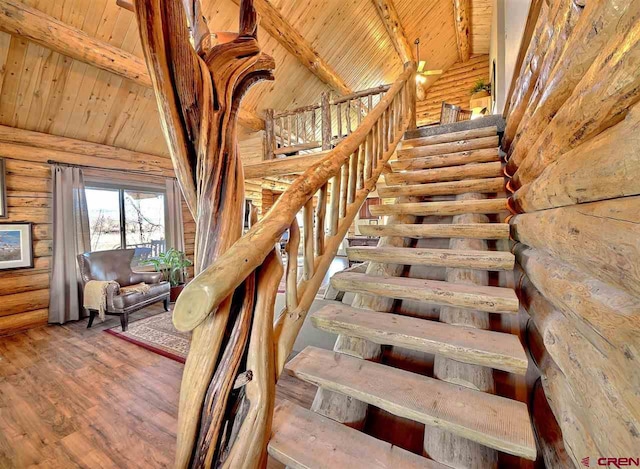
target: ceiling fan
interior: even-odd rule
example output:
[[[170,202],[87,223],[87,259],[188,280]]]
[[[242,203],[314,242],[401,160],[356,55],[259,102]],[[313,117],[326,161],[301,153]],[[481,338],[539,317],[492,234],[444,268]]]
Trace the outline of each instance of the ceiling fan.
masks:
[[[419,50],[420,39],[418,38],[413,42],[416,46],[416,56],[419,61],[416,76],[416,81],[421,84],[426,82],[428,76],[432,76],[441,75],[443,72],[443,70],[425,70],[426,61],[422,60],[419,60],[420,56],[420,48]]]

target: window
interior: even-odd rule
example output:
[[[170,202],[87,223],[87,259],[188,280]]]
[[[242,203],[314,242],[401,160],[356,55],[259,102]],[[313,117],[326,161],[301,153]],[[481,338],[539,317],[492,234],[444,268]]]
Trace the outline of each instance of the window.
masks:
[[[86,193],[89,216],[91,250],[95,251],[125,248],[134,248],[138,250],[135,256],[145,258],[155,256],[165,251],[165,192],[143,189],[103,186],[105,187],[86,187]]]

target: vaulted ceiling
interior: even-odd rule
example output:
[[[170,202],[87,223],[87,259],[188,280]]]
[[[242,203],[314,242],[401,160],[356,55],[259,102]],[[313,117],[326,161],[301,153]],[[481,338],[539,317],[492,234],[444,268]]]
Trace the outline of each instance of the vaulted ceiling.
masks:
[[[0,32],[0,124],[100,143],[165,156],[167,151],[160,129],[155,101],[151,89],[121,76],[68,57],[22,37]],[[269,0],[276,14],[301,36],[348,90],[360,90],[391,82],[402,70],[402,61],[375,6],[379,0]],[[276,62],[275,81],[256,85],[243,101],[243,109],[260,114],[265,108],[288,109],[317,102],[322,91],[336,91],[335,83],[329,84],[282,45],[282,40],[271,36],[262,28],[258,35],[264,51],[273,56]],[[141,58],[142,54],[136,21],[132,12],[117,5],[115,0],[23,0],[24,4],[122,50]],[[415,38],[421,39],[420,59],[426,61],[428,68],[445,70],[458,61],[453,0],[394,0],[401,27],[412,48]],[[471,52],[475,55],[489,53],[491,0],[470,0]],[[203,9],[211,31],[237,31],[238,0],[202,0]],[[245,129],[239,135],[246,142],[241,148],[259,150],[259,138]],[[5,1],[14,3],[19,0],[0,0],[0,7]]]

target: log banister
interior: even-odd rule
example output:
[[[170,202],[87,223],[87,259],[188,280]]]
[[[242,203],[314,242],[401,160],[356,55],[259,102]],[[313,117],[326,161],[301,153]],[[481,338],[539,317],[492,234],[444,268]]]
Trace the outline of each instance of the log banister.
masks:
[[[238,109],[243,95],[256,81],[271,79],[275,61],[261,52],[257,39],[258,19],[252,0],[240,0],[239,33],[233,33],[228,41],[216,44],[194,41],[194,37],[208,37],[208,31],[191,28],[200,10],[197,0],[136,0],[135,5],[141,40],[173,165],[188,206],[196,222],[195,251],[195,278],[183,291],[174,308],[173,321],[178,330],[193,332],[181,384],[176,452],[176,467],[265,468],[275,397],[275,384],[310,306],[346,232],[403,135],[412,116],[402,115],[411,109],[406,88],[414,86],[415,64],[406,69],[359,125],[331,149],[332,126],[323,120],[330,106],[322,107],[322,146],[326,152],[289,186],[262,220],[257,222],[253,213],[249,231],[242,236],[245,201],[244,169],[238,155],[237,135]],[[276,246],[285,230],[291,230],[287,247],[286,308],[274,328],[274,310],[278,286],[285,272]],[[280,142],[284,141],[283,123],[287,120],[287,141],[300,145],[308,136],[306,111],[277,118],[281,128]],[[385,153],[380,142],[381,119],[385,119],[391,143]],[[297,260],[302,243],[304,276],[299,280]],[[238,376],[251,372],[251,380],[234,389]],[[273,132],[264,147],[275,152],[276,139]],[[298,228],[296,216],[302,210],[304,226]],[[274,114],[269,112],[271,129],[276,129]],[[322,103],[330,103],[329,95],[324,95]],[[360,174],[362,160],[367,174]],[[351,101],[345,103],[349,113]]]
[[[382,100],[364,119],[360,126],[317,163],[308,169],[282,194],[269,212],[213,264],[204,270],[190,282],[178,299],[174,313],[174,323],[179,330],[188,331],[194,328],[230,294],[237,288],[248,275],[260,265],[284,232],[290,227],[294,217],[313,196],[328,180],[337,176],[342,166],[357,149],[364,140],[370,141],[371,131],[387,108],[393,107],[395,115],[396,98],[415,71],[415,67],[409,67],[399,78],[389,90]],[[399,129],[399,116],[394,116],[393,124]],[[371,166],[371,153],[369,149],[365,157]],[[370,179],[373,173],[370,167],[364,179]],[[237,259],[243,259],[243,268],[239,270]]]
[[[328,93],[323,93],[320,103],[305,106],[290,110],[276,112],[272,108],[265,111],[264,160],[273,160],[276,156],[318,149],[327,150],[354,131],[353,125],[357,121],[357,126],[362,124],[363,114],[369,112],[373,107],[373,97],[378,95],[378,103],[390,89],[392,85],[383,85],[334,98]],[[311,118],[309,128],[307,118],[309,114]],[[357,120],[352,117],[354,111],[357,116]],[[320,125],[318,125],[317,113],[320,117]],[[367,104],[363,103],[363,98],[367,98]]]

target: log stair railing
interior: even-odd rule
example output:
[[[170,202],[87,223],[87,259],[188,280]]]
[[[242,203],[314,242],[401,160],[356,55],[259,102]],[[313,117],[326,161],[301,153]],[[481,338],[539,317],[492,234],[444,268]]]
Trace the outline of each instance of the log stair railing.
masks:
[[[366,272],[354,267],[331,276],[332,291],[356,293],[350,307],[336,300],[310,316],[315,327],[339,335],[333,352],[308,346],[284,366],[290,375],[319,386],[311,411],[285,401],[276,407],[268,454],[290,467],[368,467],[367,462],[376,461],[376,467],[498,467],[498,451],[535,461],[536,447],[526,403],[496,395],[492,369],[524,376],[529,361],[517,335],[489,330],[489,314],[517,315],[520,303],[513,289],[489,284],[489,271],[512,272],[515,258],[511,251],[489,250],[487,239],[497,246],[506,246],[509,238],[509,224],[490,222],[507,209],[496,126],[404,141],[385,177],[386,185],[377,187],[381,198],[396,198],[395,203],[371,206],[372,214],[389,217],[386,224],[360,227],[362,234],[381,237],[378,247],[348,248],[349,260],[367,262]],[[363,433],[368,405],[425,425],[423,456],[406,452]],[[390,346],[435,355],[433,376],[425,376],[381,363],[381,346]],[[407,266],[426,266],[447,269],[444,280],[412,278]],[[439,320],[422,318],[419,311],[408,311],[397,302],[402,300],[439,307]],[[416,246],[418,242],[450,237],[448,250]],[[423,216],[451,216],[451,223],[429,223]]]
[[[313,300],[345,234],[394,153],[406,129],[415,127],[415,64],[410,63],[356,127],[304,171],[279,198],[270,211],[260,220],[251,212],[251,228],[243,235],[245,202],[243,166],[238,154],[237,125],[241,99],[256,82],[273,79],[274,59],[262,52],[258,40],[258,15],[252,0],[240,0],[238,32],[211,32],[198,0],[136,0],[134,7],[143,50],[160,113],[161,124],[184,199],[196,223],[194,278],[184,289],[174,307],[173,322],[178,330],[192,332],[190,350],[184,368],[180,394],[175,467],[207,468],[212,467],[245,468],[266,467],[268,440],[271,434],[276,383]],[[273,324],[276,296],[284,271],[276,245],[284,232],[290,230],[286,272],[286,309]],[[298,256],[300,246],[303,254],[302,278],[298,278]]]
[[[252,358],[262,362],[262,370],[272,370],[271,379],[256,382],[256,371],[247,360],[247,369],[238,368],[238,374],[253,372],[253,380],[246,385],[247,391],[253,386],[253,395],[249,405],[253,408],[273,409],[275,397],[275,382],[282,371],[307,313],[340,246],[368,194],[373,190],[382,173],[389,169],[387,163],[410,125],[415,114],[413,100],[415,65],[410,65],[388,89],[357,127],[337,143],[335,147],[307,168],[278,199],[269,212],[259,221],[254,220],[249,231],[236,241],[211,264],[200,272],[181,293],[173,313],[174,323],[179,330],[192,330],[256,272],[259,279],[254,289],[259,301],[262,294],[269,304],[264,304],[262,327],[260,340],[263,345],[263,355]],[[286,308],[272,326],[276,292],[283,270],[280,256],[274,248],[286,230],[291,234],[286,249]],[[379,443],[377,451],[381,453],[392,452],[389,460],[405,466],[405,461],[417,461],[415,456],[398,449],[389,450],[389,445]],[[310,426],[317,418],[291,408],[292,415],[307,421]],[[287,426],[287,419],[280,413],[277,420]],[[302,256],[302,272],[298,273],[298,256]],[[192,385],[183,381],[183,387]]]
[[[381,100],[390,89],[390,85],[383,85],[343,96],[335,97],[329,92],[322,93],[320,103],[285,111],[266,109],[263,160],[271,160],[281,157],[310,151],[329,150],[351,134],[357,127],[361,125],[364,118]]]

